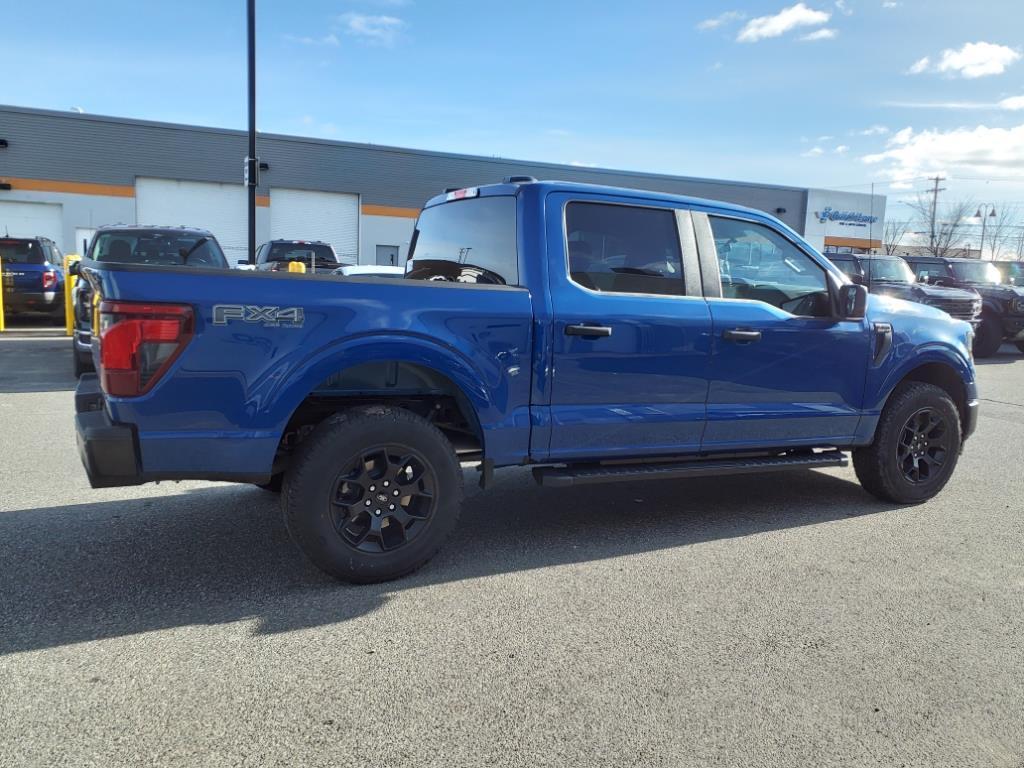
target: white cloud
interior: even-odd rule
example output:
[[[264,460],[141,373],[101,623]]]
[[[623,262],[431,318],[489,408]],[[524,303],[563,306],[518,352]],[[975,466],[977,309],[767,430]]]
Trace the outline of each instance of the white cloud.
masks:
[[[853,10],[849,8],[845,0],[835,0],[835,6],[844,16],[849,16],[853,14]]]
[[[829,135],[822,135],[817,138],[817,142],[826,142],[831,141],[834,137],[835,136]]]
[[[820,146],[815,146],[800,154],[803,157],[816,157],[820,156],[824,154],[824,150]]]
[[[388,46],[393,45],[405,24],[403,20],[394,16],[380,15],[371,15],[356,13],[345,13],[340,18],[347,33],[373,44]]]
[[[799,40],[806,41],[816,41],[834,39],[838,34],[836,30],[832,28],[822,28],[802,36]]]
[[[930,72],[969,79],[1001,74],[1011,65],[1021,58],[1021,52],[1007,46],[985,42],[965,43],[960,49],[944,49],[938,59],[934,60],[927,56],[922,58],[913,63],[907,73],[915,75]]]
[[[912,179],[936,173],[951,173],[959,171],[1024,178],[1024,124],[1009,128],[991,128],[981,125],[971,128],[961,128],[945,131],[931,129],[915,132],[910,126],[894,134],[889,140],[884,151],[862,157],[864,163],[884,166],[882,173],[896,183],[906,183]]]
[[[726,11],[718,16],[706,19],[698,23],[696,27],[698,30],[705,31],[716,29],[730,23],[740,21],[746,19],[746,14],[739,11]]]
[[[883,102],[883,106],[892,107],[916,109],[959,110],[959,111],[984,110],[995,111],[999,110],[1014,111],[1024,109],[1024,95],[1005,98],[998,102],[966,101],[913,102],[899,101],[889,101]]]
[[[882,4],[882,8],[887,9],[892,9],[898,7],[901,3],[896,0],[883,0]]]
[[[791,6],[783,9],[775,15],[759,17],[750,20],[740,31],[736,39],[740,42],[756,42],[764,39],[779,37],[799,27],[817,26],[827,23],[831,17],[831,13],[810,8],[802,2]]]
[[[846,145],[839,145],[834,148],[833,152],[836,154],[842,155],[847,153],[849,151],[850,147]]]
[[[889,134],[889,128],[883,125],[876,124],[860,131],[859,130],[859,135],[864,136],[874,136]]]
[[[335,34],[331,33],[321,37],[303,36],[288,34],[284,36],[286,41],[308,46],[325,46],[336,47],[341,43]]]
[[[997,104],[1001,109],[1013,111],[1024,110],[1024,96],[1016,96],[1003,99]]]
[[[595,168],[599,166],[596,163],[574,160],[569,162],[570,166],[585,168]]]

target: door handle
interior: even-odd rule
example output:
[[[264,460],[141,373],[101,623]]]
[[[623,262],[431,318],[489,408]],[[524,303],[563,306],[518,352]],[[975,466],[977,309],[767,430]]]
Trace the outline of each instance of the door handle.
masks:
[[[571,336],[594,337],[610,337],[612,334],[612,328],[607,326],[578,324],[574,325],[565,325],[565,334]]]
[[[723,334],[723,339],[743,343],[755,342],[761,340],[762,335],[760,331],[755,330],[741,329],[736,329],[726,330]]]

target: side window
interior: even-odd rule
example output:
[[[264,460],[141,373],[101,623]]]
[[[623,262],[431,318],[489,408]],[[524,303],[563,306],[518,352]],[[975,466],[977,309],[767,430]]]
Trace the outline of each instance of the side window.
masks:
[[[852,278],[862,278],[863,274],[858,265],[854,260],[833,257],[829,257],[831,262],[848,276]]]
[[[709,216],[716,247],[724,297],[760,301],[780,308],[794,315],[809,316],[829,316],[831,312],[826,271],[806,254],[781,235],[769,227],[749,221]]]
[[[599,203],[571,202],[566,206],[566,232],[570,279],[580,286],[598,292],[681,295],[685,293],[680,245],[674,210]]]
[[[923,282],[930,282],[937,278],[944,278],[949,276],[946,268],[944,264],[923,263],[919,262],[910,264],[915,273],[917,280]]]

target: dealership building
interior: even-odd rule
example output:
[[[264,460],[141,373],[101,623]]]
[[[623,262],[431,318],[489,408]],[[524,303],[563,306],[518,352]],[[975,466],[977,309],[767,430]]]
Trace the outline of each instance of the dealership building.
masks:
[[[257,146],[263,169],[257,194],[257,239],[323,240],[332,244],[342,261],[403,265],[419,208],[429,198],[447,189],[497,182],[509,175],[638,188],[727,201],[759,209],[779,217],[822,251],[862,252],[879,247],[885,212],[885,196],[795,187],[588,168],[260,133]],[[232,261],[247,256],[247,193],[241,182],[248,135],[240,131],[6,106],[0,106],[0,236],[47,236],[67,252],[79,252],[97,226],[112,224],[187,225],[213,231]]]

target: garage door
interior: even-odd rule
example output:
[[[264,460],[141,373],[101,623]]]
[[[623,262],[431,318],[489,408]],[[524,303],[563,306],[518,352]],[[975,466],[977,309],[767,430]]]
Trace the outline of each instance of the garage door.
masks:
[[[136,218],[139,225],[182,225],[207,229],[213,233],[225,251],[230,263],[246,256],[248,239],[247,196],[245,187],[239,184],[213,183],[138,178],[136,182]]]
[[[62,251],[66,250],[63,243],[62,220],[62,206],[58,204],[0,201],[0,236],[23,237],[43,236],[53,240]]]
[[[270,189],[271,238],[275,239],[320,240],[331,244],[342,261],[353,263],[358,263],[359,207],[359,195],[283,189]]]

